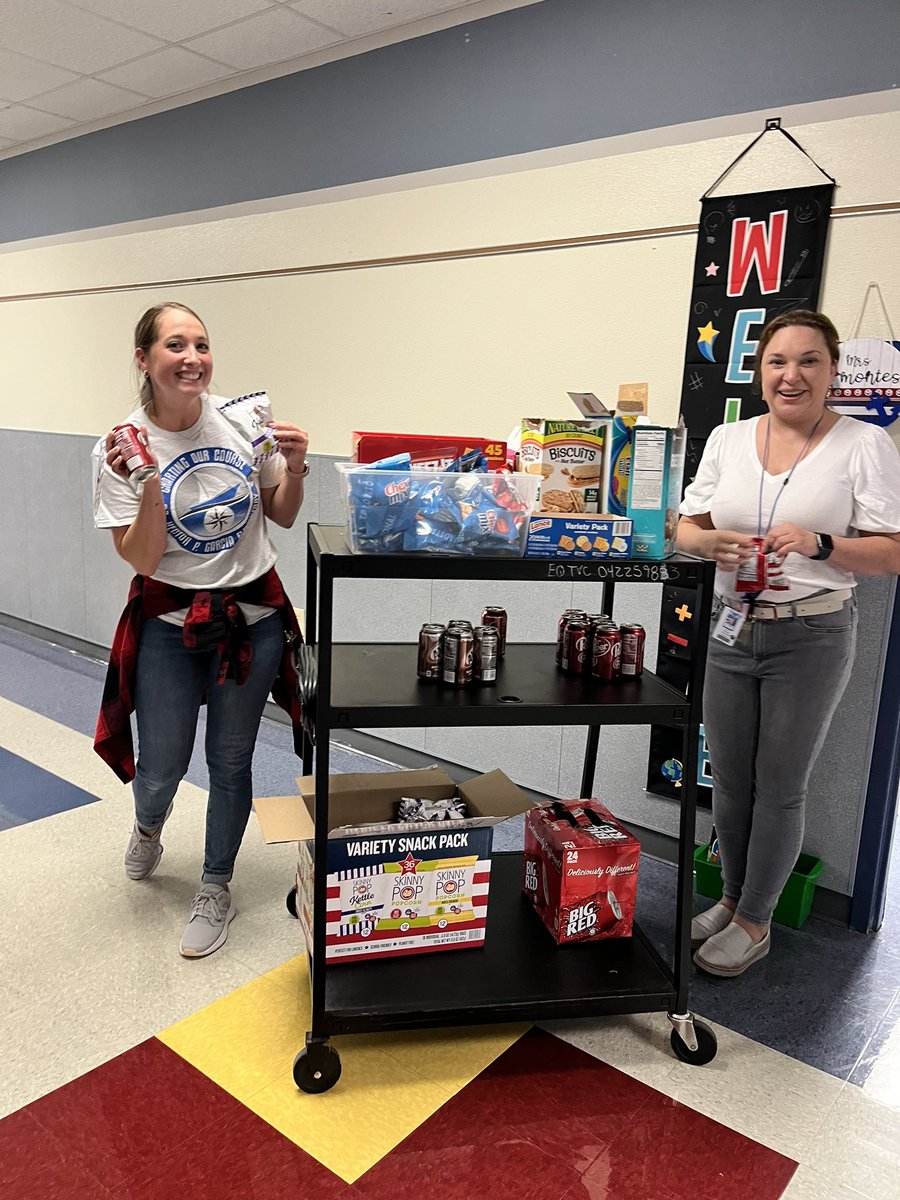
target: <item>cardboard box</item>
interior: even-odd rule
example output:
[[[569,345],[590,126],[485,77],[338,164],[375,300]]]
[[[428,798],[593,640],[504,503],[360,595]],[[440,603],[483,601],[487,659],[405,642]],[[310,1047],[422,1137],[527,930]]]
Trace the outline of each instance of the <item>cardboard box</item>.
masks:
[[[637,424],[632,431],[632,457],[628,490],[627,516],[633,521],[633,555],[637,558],[660,559],[674,552],[686,450],[687,430],[683,424],[673,428]]]
[[[531,801],[499,769],[456,785],[440,767],[420,770],[334,775],[329,784],[328,897],[325,958],[337,962],[480,946],[484,943],[490,880],[492,826],[531,807]],[[314,825],[315,799],[312,775],[298,780],[300,796],[258,799],[254,804],[266,843],[298,841],[297,910],[308,947],[313,943]],[[471,817],[463,821],[432,823],[394,823],[397,804],[405,795],[437,801],[458,794],[464,799]]]
[[[587,417],[605,417],[609,422],[604,448],[603,476],[605,481],[605,497],[601,497],[598,511],[621,517],[626,517],[633,441],[632,430],[639,420],[646,421],[647,384],[620,385],[618,406],[614,414],[592,393],[567,393],[577,408]]]
[[[429,435],[385,433],[354,431],[352,435],[352,458],[355,463],[368,464],[401,453],[410,452],[413,469],[440,472],[453,461],[469,450],[477,449],[483,452],[487,460],[489,471],[505,468],[507,453],[506,443],[492,439]]]
[[[601,803],[594,799],[557,802],[534,807],[526,814],[522,889],[558,944],[631,936],[636,898],[640,852],[640,844]]]
[[[605,449],[611,417],[599,417],[582,420],[547,420],[539,418],[523,418],[519,454],[520,470],[536,477],[541,481],[534,512],[577,516],[583,513],[597,514],[605,508],[606,483],[604,473]]]
[[[630,558],[632,550],[632,524],[630,520],[609,515],[582,515],[577,518],[542,514],[531,517],[525,551],[525,557],[553,557],[571,559],[610,558]]]

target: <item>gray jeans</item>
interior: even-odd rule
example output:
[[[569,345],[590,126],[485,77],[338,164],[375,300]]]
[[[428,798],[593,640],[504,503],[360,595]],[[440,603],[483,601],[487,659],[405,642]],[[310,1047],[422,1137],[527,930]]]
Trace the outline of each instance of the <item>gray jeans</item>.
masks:
[[[802,848],[808,780],[853,667],[858,606],[854,595],[837,612],[779,621],[747,621],[734,647],[710,639],[703,703],[704,722],[713,779],[713,816],[719,840],[724,896],[738,902],[737,912],[751,922],[768,924],[782,890]],[[722,605],[716,601],[714,618]]]

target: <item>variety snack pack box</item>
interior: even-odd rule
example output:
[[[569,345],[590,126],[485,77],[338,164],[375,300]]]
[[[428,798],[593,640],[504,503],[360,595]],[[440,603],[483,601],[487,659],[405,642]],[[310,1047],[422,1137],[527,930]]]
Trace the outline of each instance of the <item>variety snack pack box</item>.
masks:
[[[493,825],[528,809],[531,802],[501,770],[478,776],[457,786],[441,768],[420,770],[336,775],[330,779],[326,939],[325,958],[331,962],[350,961],[481,946],[485,941]],[[313,849],[315,799],[313,777],[299,779],[299,796],[266,798],[253,801],[266,843],[297,841],[297,911],[308,947],[313,945],[314,862]],[[469,816],[461,821],[397,823],[393,820],[399,801],[406,796],[439,801],[457,794],[465,801]]]
[[[530,521],[525,551],[526,557],[551,557],[575,559],[603,558],[630,558],[632,545],[632,523],[629,519],[586,514],[580,515],[576,518],[544,514],[533,514]]]
[[[530,809],[526,815],[522,888],[558,944],[631,936],[637,891],[640,844],[597,799],[547,803]]]

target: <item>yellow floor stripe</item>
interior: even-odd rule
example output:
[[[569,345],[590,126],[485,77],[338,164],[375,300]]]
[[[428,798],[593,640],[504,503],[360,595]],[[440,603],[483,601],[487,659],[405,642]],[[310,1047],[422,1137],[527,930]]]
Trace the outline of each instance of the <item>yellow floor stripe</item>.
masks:
[[[523,1025],[340,1037],[332,1042],[341,1055],[343,1074],[333,1091],[313,1096],[297,1090],[291,1068],[311,1022],[306,956],[302,955],[161,1033],[163,1042],[345,1181],[352,1183],[518,1039],[527,1027]]]

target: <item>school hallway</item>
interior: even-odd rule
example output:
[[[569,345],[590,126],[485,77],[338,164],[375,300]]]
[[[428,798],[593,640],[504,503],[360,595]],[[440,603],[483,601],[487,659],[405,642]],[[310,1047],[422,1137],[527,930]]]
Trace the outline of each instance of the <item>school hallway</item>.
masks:
[[[464,1200],[885,1200],[900,1196],[900,865],[897,859],[884,927],[868,939],[812,916],[801,931],[775,926],[771,955],[737,981],[693,975],[690,1008],[717,1031],[719,1054],[704,1068],[681,1063],[671,1052],[666,1014],[575,1020],[537,1028],[511,1024],[337,1037],[344,1073],[333,1090],[318,1096],[297,1091],[291,1067],[309,1024],[306,954],[284,898],[294,878],[295,846],[266,846],[252,816],[232,886],[238,913],[223,948],[205,959],[183,960],[177,945],[199,877],[205,812],[205,765],[196,754],[165,831],[165,854],[153,878],[136,884],[125,877],[122,860],[132,820],[131,794],[93,752],[91,743],[105,665],[0,624],[0,1200],[143,1200],[227,1195],[240,1200],[418,1197],[436,1189]],[[301,770],[286,725],[264,720],[255,761],[255,795],[291,795]],[[644,856],[639,883],[638,918],[663,954],[670,950],[675,868]],[[334,771],[385,770],[385,762],[348,747],[332,746]],[[442,956],[448,972],[478,968],[476,949]],[[495,850],[516,849],[521,820],[495,830]]]

